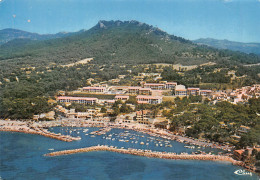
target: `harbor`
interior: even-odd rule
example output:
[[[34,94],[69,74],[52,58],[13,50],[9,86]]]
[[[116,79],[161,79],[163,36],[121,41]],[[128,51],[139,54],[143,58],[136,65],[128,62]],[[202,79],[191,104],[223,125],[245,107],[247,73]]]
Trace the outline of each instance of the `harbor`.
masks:
[[[41,121],[37,122],[33,121],[12,121],[0,120],[0,131],[7,131],[27,133],[34,134],[42,135],[48,137],[60,140],[69,142],[77,140],[81,140],[77,133],[68,130],[65,132],[52,133],[47,129],[54,127],[74,127],[85,128],[94,127],[101,128],[91,134],[93,138],[97,135],[104,135],[108,133],[112,129],[116,129],[131,130],[147,134],[151,136],[162,138],[167,140],[171,140],[186,144],[190,146],[210,147],[211,148],[220,149],[229,152],[233,150],[234,146],[225,145],[221,145],[217,143],[197,139],[193,139],[174,134],[168,130],[164,129],[153,128],[146,125],[136,124],[120,124],[108,122],[100,122],[81,120],[74,121],[76,120],[63,119],[65,120],[47,121]],[[157,145],[160,146],[160,144]]]
[[[110,129],[110,126],[106,125],[105,127],[94,123],[85,124],[81,127],[75,126],[66,126],[70,124],[62,122],[64,126],[60,126],[58,123],[48,122],[43,122],[35,124],[36,128],[40,127],[49,132],[63,136],[81,137],[81,139],[77,141],[73,141],[69,142],[52,140],[43,136],[34,136],[33,134],[25,133],[15,133],[1,132],[1,141],[3,146],[2,151],[6,145],[14,147],[18,151],[17,147],[24,146],[23,153],[17,160],[13,162],[20,163],[19,159],[30,159],[31,154],[37,154],[40,159],[35,161],[35,163],[40,164],[43,162],[48,164],[50,172],[53,163],[57,163],[57,160],[62,162],[62,164],[70,164],[69,167],[73,165],[77,167],[79,163],[83,166],[87,162],[86,171],[90,168],[95,168],[93,161],[104,164],[104,162],[108,163],[106,167],[110,167],[112,165],[107,162],[115,163],[115,158],[124,164],[135,167],[139,161],[146,163],[145,167],[154,167],[149,165],[160,163],[165,169],[169,165],[177,164],[179,165],[184,164],[191,165],[190,169],[196,166],[206,168],[212,163],[217,167],[221,167],[221,172],[235,171],[241,168],[240,163],[234,161],[221,149],[217,149],[213,148],[187,144],[166,138],[167,136],[150,133],[132,128],[120,126]],[[42,155],[59,152],[68,153],[67,156],[44,156]],[[17,139],[16,144],[11,144],[11,137]],[[14,156],[14,154],[10,152],[3,152],[9,157]],[[12,125],[13,121],[5,121],[11,124],[5,126],[6,128]],[[103,132],[104,130],[108,131],[104,134],[96,134],[98,132]],[[20,122],[19,128],[25,127],[21,124],[25,122]],[[65,170],[64,172],[67,176],[72,177]],[[9,139],[9,141],[5,141],[5,139]],[[93,152],[91,153],[83,153],[85,152]],[[95,160],[91,159],[95,156]],[[13,126],[18,124],[14,123]],[[41,126],[36,125],[41,124]]]

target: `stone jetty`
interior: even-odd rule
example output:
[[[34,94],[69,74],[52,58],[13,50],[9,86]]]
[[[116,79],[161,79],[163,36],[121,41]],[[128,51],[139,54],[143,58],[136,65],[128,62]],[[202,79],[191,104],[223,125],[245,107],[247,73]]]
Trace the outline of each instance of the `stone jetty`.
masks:
[[[74,137],[67,135],[56,134],[48,131],[49,130],[40,127],[34,126],[24,122],[14,121],[0,121],[0,131],[17,132],[25,133],[30,134],[35,134],[44,136],[50,138],[57,139],[57,140],[69,142],[82,139],[79,137]]]
[[[91,147],[83,148],[70,150],[66,150],[53,152],[43,155],[46,156],[55,156],[68,155],[78,153],[90,152],[95,151],[107,151],[125,154],[129,154],[139,156],[143,156],[151,158],[174,159],[172,160],[195,160],[216,161],[223,161],[230,162],[235,165],[243,166],[243,162],[234,160],[234,159],[228,156],[218,155],[203,155],[179,154],[168,152],[160,152],[148,150],[132,149],[119,149],[114,147],[104,146],[93,146]]]

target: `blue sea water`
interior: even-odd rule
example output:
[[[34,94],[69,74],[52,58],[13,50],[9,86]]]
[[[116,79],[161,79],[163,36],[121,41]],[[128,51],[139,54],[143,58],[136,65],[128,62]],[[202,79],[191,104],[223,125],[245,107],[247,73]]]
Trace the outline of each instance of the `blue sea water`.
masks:
[[[257,174],[249,175],[237,175],[233,173],[242,168],[228,163],[222,162],[200,161],[178,160],[170,160],[141,157],[110,152],[93,152],[54,157],[45,157],[44,154],[51,152],[50,149],[61,150],[85,147],[101,144],[129,148],[127,147],[157,150],[157,151],[186,152],[190,153],[200,149],[186,149],[184,144],[174,141],[165,142],[165,140],[158,138],[152,139],[151,136],[138,132],[132,131],[126,132],[120,129],[113,129],[105,135],[93,137],[87,134],[99,128],[88,128],[89,132],[83,132],[83,128],[60,128],[58,127],[49,129],[54,132],[66,134],[72,129],[72,135],[82,137],[81,141],[65,142],[40,136],[20,133],[0,132],[0,179],[51,179],[55,180],[62,179],[127,179],[145,179],[149,180],[156,179],[198,179],[202,180],[215,179],[258,179]],[[216,153],[219,151],[208,148],[200,150]],[[165,147],[165,144],[170,145],[171,143],[172,147]],[[140,145],[140,142],[144,142],[146,145]],[[164,146],[155,146],[160,143]],[[105,139],[110,136],[112,139]],[[130,142],[122,141],[124,139]],[[116,140],[112,141],[113,137]]]

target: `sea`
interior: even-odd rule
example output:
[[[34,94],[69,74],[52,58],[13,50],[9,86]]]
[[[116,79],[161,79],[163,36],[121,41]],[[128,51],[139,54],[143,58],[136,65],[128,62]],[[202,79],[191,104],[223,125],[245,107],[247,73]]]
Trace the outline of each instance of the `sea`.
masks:
[[[142,157],[112,152],[92,152],[61,156],[51,157],[44,156],[44,154],[55,151],[87,147],[97,145],[107,145],[122,148],[149,149],[155,151],[174,152],[179,154],[183,152],[190,153],[203,151],[208,153],[217,154],[224,151],[216,149],[193,146],[178,142],[151,136],[147,134],[130,130],[118,129],[113,129],[104,135],[96,136],[90,133],[100,128],[53,127],[48,129],[52,132],[81,137],[80,141],[65,142],[38,135],[10,132],[0,132],[0,180],[11,179],[42,180],[40,179],[55,180],[79,179],[96,180],[102,180],[106,179],[117,180],[152,180],[154,179],[159,180],[164,179],[168,180],[175,179],[186,180],[184,179],[213,180],[231,180],[256,180],[260,178],[255,174],[248,172],[241,167],[232,165],[231,163],[225,162],[200,161],[192,160],[172,160]]]

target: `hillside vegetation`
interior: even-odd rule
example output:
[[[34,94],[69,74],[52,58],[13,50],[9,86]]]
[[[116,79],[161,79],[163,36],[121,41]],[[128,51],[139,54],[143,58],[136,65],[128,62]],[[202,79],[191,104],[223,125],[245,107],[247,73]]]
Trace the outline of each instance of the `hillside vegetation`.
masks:
[[[192,64],[202,64],[210,61],[217,62],[224,60],[227,61],[243,63],[255,63],[260,62],[260,58],[255,55],[248,55],[243,53],[228,51],[227,50],[223,51],[203,46],[196,45],[189,41],[182,38],[167,34],[167,33],[157,28],[135,21],[127,21],[123,22],[119,21],[100,21],[97,25],[87,31],[83,31],[66,37],[42,41],[23,40],[17,39],[8,42],[0,46],[0,60],[17,61],[22,61],[33,65],[55,63],[59,64],[78,61],[85,58],[94,57],[96,63],[123,63],[134,64],[159,63],[169,63],[174,64],[179,63],[191,65]]]
[[[45,40],[21,39],[14,39],[0,46],[0,113],[2,117],[17,118],[31,118],[33,114],[44,112],[52,108],[46,102],[48,98],[53,97],[58,90],[63,90],[70,91],[88,85],[87,78],[93,78],[95,83],[118,78],[118,75],[126,75],[125,79],[121,80],[119,85],[138,85],[139,81],[133,81],[133,77],[142,72],[161,72],[163,80],[174,81],[189,87],[198,87],[210,89],[231,89],[260,82],[260,66],[243,66],[246,64],[254,64],[260,62],[260,57],[256,55],[226,50],[219,50],[205,46],[200,46],[182,38],[170,35],[159,29],[146,24],[135,21],[100,21],[97,25],[86,31],[82,31],[60,38]],[[189,70],[174,70],[170,65],[178,63],[184,65],[198,65],[196,68]],[[93,60],[85,64],[77,64],[74,66],[64,66],[87,58],[93,58]],[[164,67],[157,67],[153,65],[158,63],[170,64]],[[209,65],[199,66],[200,64],[214,62]]]

